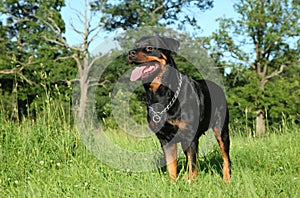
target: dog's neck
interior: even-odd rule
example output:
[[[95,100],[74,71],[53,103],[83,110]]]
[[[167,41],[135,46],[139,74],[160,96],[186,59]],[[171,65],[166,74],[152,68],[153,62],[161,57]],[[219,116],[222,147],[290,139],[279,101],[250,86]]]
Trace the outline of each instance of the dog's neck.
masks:
[[[161,79],[162,85],[167,86],[172,90],[175,88],[175,91],[178,84],[178,79],[179,71],[175,68],[171,66],[167,65],[166,64],[165,71],[163,74]]]
[[[147,102],[155,102],[157,101],[152,99],[158,97],[163,96],[165,97],[166,92],[167,93],[172,93],[168,95],[170,99],[171,99],[177,89],[179,85],[179,80],[178,82],[179,76],[179,71],[173,67],[168,65],[166,65],[165,70],[161,75],[161,77],[159,76],[160,79],[159,86],[158,88],[154,90],[151,86],[151,84],[154,82],[145,83],[144,86],[145,89],[147,94]],[[170,101],[165,101],[166,103]]]

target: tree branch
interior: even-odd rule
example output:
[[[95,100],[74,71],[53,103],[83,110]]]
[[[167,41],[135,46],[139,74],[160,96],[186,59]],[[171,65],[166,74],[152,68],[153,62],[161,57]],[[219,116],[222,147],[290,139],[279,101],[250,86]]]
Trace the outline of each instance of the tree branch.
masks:
[[[88,33],[90,36],[95,30],[96,32],[90,39],[89,43],[93,42],[98,35],[101,31],[103,29],[99,28],[101,27],[101,22],[99,19],[99,21],[95,27],[91,29]]]
[[[22,65],[17,71],[15,68],[10,70],[2,70],[1,69],[0,74],[9,75],[16,74],[21,75],[19,76],[31,85],[33,84],[32,81],[31,81],[25,77],[22,73],[23,70],[30,65],[38,63],[36,62],[38,61],[32,62],[33,56],[33,55],[28,58],[28,62],[26,63],[25,64],[19,61],[16,61],[17,64]]]
[[[281,72],[282,74],[283,69],[287,66],[283,64],[283,65],[280,66],[279,71],[278,69],[273,72],[269,75],[264,78],[264,80],[267,80],[271,78],[280,74]]]
[[[72,21],[70,24],[72,28],[76,33],[80,35],[84,38],[84,32],[81,31],[77,29],[73,23]]]
[[[81,49],[81,47],[72,46],[68,45],[69,44],[65,41],[61,39],[63,41],[60,41],[52,39],[49,38],[44,35],[43,37],[42,35],[42,38],[49,42],[50,42],[54,43],[63,47],[69,48],[76,51],[80,51]]]
[[[96,56],[98,57],[94,58],[93,59],[90,63],[88,67],[89,71],[91,69],[96,61],[104,57],[104,55],[100,55],[102,56]]]
[[[37,63],[38,62],[32,62],[33,56],[33,55],[28,58],[28,62],[26,63],[25,64],[19,61],[16,61],[16,63],[20,64],[18,65],[23,65],[16,71],[15,69],[7,70],[2,70],[1,69],[0,74],[17,74],[23,72],[21,71],[25,69],[25,67],[27,67],[29,65]]]
[[[76,9],[71,6],[69,6],[71,10],[73,10],[75,15],[76,15],[80,23],[83,24],[82,18],[84,18],[84,17],[81,11],[80,11]]]
[[[42,22],[55,33],[57,34],[58,38],[58,40],[49,38],[45,35],[42,36],[42,38],[49,42],[50,42],[54,43],[63,47],[69,48],[77,51],[81,49],[80,47],[69,46],[67,42],[62,36],[62,31],[59,27],[51,17],[48,17],[48,19],[51,23],[45,20],[41,17],[35,15],[32,17],[34,17]],[[74,29],[75,31],[75,26]],[[72,24],[71,25],[72,27]]]
[[[71,56],[75,61],[77,66],[78,71],[81,72],[82,70],[80,59],[79,55],[77,54],[78,55],[74,54]]]
[[[151,12],[154,13],[155,13],[160,10],[164,8],[164,5],[162,5],[156,8],[156,9]]]
[[[226,42],[224,42],[226,46],[227,46],[230,53],[232,57],[241,61],[245,63],[251,67],[251,68],[255,68],[255,67],[251,62],[250,64],[249,60],[245,59],[246,58],[239,53],[234,50],[232,46],[229,42],[224,41]]]
[[[104,80],[103,82],[99,83],[100,82],[93,83],[89,85],[89,89],[90,87],[99,86],[104,86],[102,87],[106,88],[105,84],[111,81],[107,80]]]

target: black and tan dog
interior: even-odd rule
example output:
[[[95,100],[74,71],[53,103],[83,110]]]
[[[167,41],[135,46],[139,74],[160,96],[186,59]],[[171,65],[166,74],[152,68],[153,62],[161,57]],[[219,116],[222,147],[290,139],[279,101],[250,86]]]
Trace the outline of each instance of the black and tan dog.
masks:
[[[129,63],[133,63],[137,66],[132,72],[131,77],[131,81],[142,80],[146,93],[148,115],[147,116],[149,126],[156,134],[160,142],[164,152],[170,179],[174,181],[177,177],[177,143],[181,143],[183,149],[187,160],[187,176],[189,180],[197,178],[198,170],[196,166],[196,159],[198,148],[198,138],[210,128],[212,128],[221,149],[223,160],[223,181],[226,182],[230,179],[230,162],[229,151],[230,143],[228,125],[229,115],[226,101],[224,93],[221,88],[211,81],[201,80],[196,81],[184,75],[178,71],[171,53],[176,51],[179,47],[179,42],[174,39],[156,36],[151,37],[143,37],[135,43],[135,48],[129,52],[128,59]]]

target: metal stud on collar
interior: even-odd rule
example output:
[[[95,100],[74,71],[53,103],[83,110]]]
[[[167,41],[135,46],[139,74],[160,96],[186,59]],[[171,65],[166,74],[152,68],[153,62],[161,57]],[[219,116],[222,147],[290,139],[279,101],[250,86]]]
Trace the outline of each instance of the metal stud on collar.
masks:
[[[154,114],[154,117],[153,115],[152,119],[155,124],[158,124],[161,120],[161,116],[157,115],[159,114]],[[156,113],[155,111],[154,113]]]

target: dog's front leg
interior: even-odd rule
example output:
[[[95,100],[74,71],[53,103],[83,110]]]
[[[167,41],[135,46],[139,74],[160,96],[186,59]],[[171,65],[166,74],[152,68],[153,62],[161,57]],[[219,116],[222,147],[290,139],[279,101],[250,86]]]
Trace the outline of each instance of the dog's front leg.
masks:
[[[177,145],[175,144],[168,144],[163,146],[163,149],[165,156],[168,172],[169,177],[171,181],[172,181],[176,180],[177,176]]]

